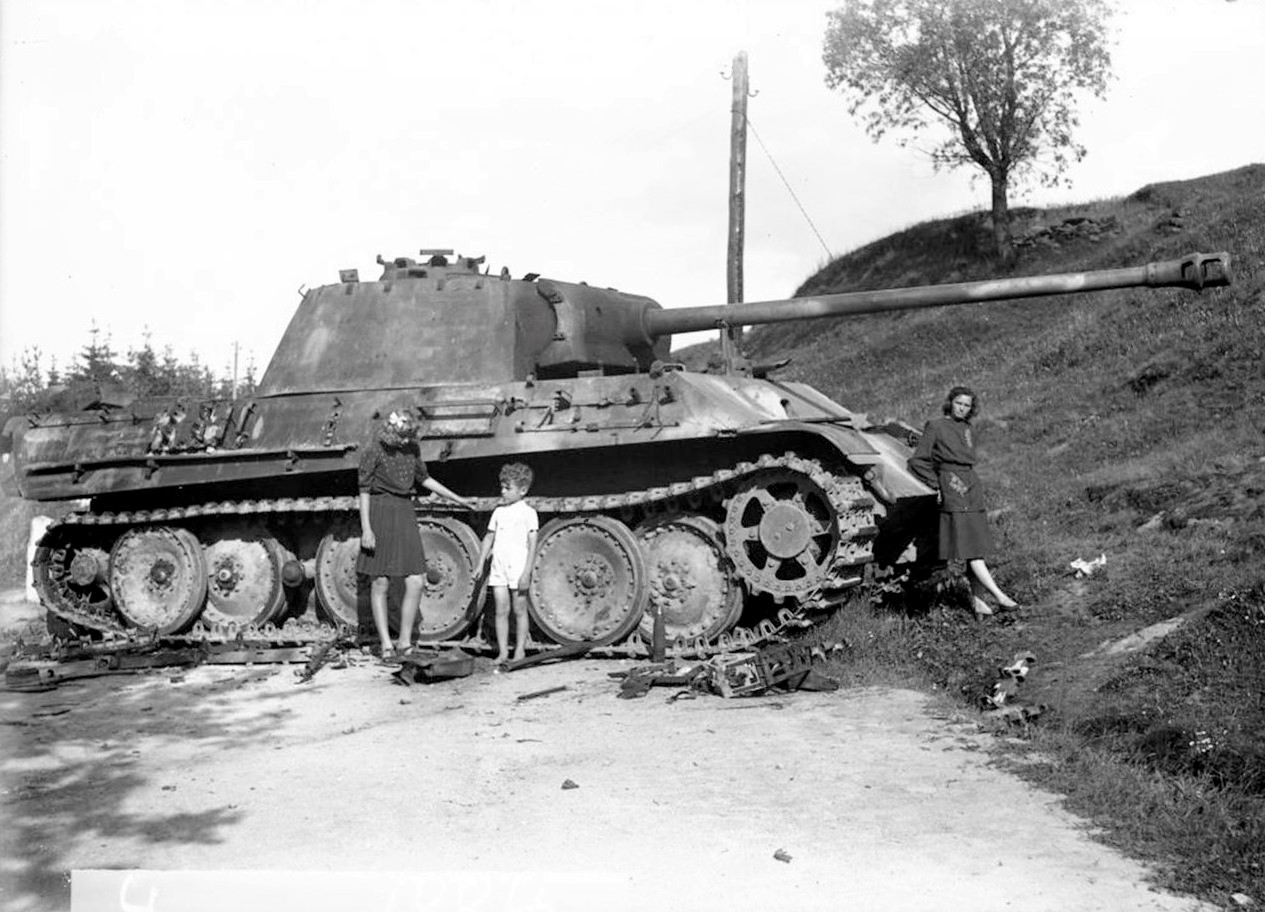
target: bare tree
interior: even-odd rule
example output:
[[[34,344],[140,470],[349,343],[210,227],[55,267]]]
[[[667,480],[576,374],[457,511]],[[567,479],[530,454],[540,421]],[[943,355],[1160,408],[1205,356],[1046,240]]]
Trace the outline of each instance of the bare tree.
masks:
[[[936,167],[977,166],[991,181],[994,236],[999,257],[1008,263],[1012,257],[1008,194],[1011,183],[1031,176],[1048,185],[1060,182],[1068,165],[1086,154],[1071,136],[1078,123],[1073,103],[1080,92],[1103,98],[1110,73],[1107,26],[1112,10],[1106,0],[845,0],[839,9],[829,12],[823,52],[828,87],[842,91],[853,114],[861,113],[867,133],[877,142],[888,130],[903,131],[902,146],[937,122],[950,131],[930,153]]]

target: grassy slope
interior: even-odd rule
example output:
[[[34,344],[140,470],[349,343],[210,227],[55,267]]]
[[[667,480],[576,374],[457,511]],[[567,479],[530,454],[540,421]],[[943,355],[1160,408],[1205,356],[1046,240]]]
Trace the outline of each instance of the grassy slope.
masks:
[[[1046,762],[1024,765],[1027,774],[1068,794],[1071,806],[1106,826],[1109,838],[1167,866],[1167,884],[1223,902],[1236,890],[1265,901],[1265,583],[1265,408],[1265,290],[1265,166],[1256,165],[1196,180],[1148,186],[1127,197],[1054,210],[1024,210],[1016,228],[1019,236],[1074,216],[1116,220],[1108,236],[1025,249],[1012,275],[1108,268],[1225,249],[1233,254],[1234,286],[1198,294],[1177,290],[1133,290],[765,327],[749,333],[748,351],[758,363],[793,357],[778,377],[807,381],[848,407],[918,425],[936,412],[947,387],[961,381],[979,390],[982,470],[998,520],[1000,552],[991,564],[1002,585],[1025,605],[1021,614],[976,625],[965,611],[935,610],[898,617],[883,612],[846,621],[854,668],[911,674],[970,703],[989,691],[998,667],[1023,648],[1039,657],[1025,697],[1050,706],[1034,736]],[[973,214],[912,227],[831,262],[796,292],[806,294],[970,280],[999,275],[983,253],[989,233],[983,216]],[[1183,614],[1187,624],[1150,647],[1114,658],[1087,655],[1096,645]],[[1070,577],[1069,561],[1107,555],[1106,571],[1085,581]],[[1138,530],[1159,513],[1157,529]]]

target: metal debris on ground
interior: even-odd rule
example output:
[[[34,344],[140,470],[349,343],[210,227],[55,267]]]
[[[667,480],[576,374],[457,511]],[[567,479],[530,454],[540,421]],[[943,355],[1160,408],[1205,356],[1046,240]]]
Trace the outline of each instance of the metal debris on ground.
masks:
[[[337,640],[333,640],[322,645],[316,649],[303,668],[295,671],[300,683],[308,683],[315,675],[329,660],[336,647],[343,645]]]
[[[33,667],[6,668],[4,680],[4,690],[14,692],[41,692],[51,690],[57,687],[56,681],[46,674],[44,669]]]
[[[665,703],[673,703],[682,700],[691,700],[697,698],[699,691],[691,689],[689,690],[681,689],[667,697]]]
[[[793,644],[775,644],[752,651],[717,655],[704,662],[682,663],[675,659],[636,667],[626,672],[613,673],[612,677],[622,678],[619,698],[630,699],[645,696],[651,688],[664,686],[682,688],[682,692],[670,698],[669,702],[686,695],[693,696],[699,692],[714,693],[726,698],[759,694],[772,690],[836,690],[839,683],[819,672],[813,667],[815,661],[826,656],[826,651],[820,646]]]
[[[994,684],[992,693],[981,697],[982,708],[988,712],[987,720],[1002,723],[1007,726],[1026,726],[1036,721],[1047,707],[1043,704],[1027,705],[1019,703],[1019,691],[1036,662],[1034,654],[1028,651],[1021,651],[1014,656],[1010,664],[998,669],[999,679]]]
[[[831,643],[825,643],[816,645],[810,648],[810,653],[812,657],[824,661],[835,656],[846,649],[848,645],[845,640],[841,640]]]
[[[5,670],[4,684],[5,690],[25,692],[53,689],[62,681],[107,675],[132,674],[152,668],[195,665],[205,660],[200,649],[147,649],[137,652],[117,652],[88,655],[81,658],[65,658],[60,661],[41,661],[11,665]]]
[[[579,788],[579,785],[570,779],[565,779],[561,786],[562,790],[568,790],[575,789]]]
[[[163,639],[151,632],[126,639],[104,642],[52,640],[38,644],[18,644],[4,671],[3,690],[28,692],[53,689],[62,681],[107,675],[130,674],[161,668],[240,664],[244,665],[307,662],[312,674],[330,657],[333,648],[340,644],[341,638],[323,644],[280,646],[275,643],[240,636],[220,642]],[[184,679],[178,675],[171,678],[174,684]],[[324,659],[316,660],[323,649]]]
[[[788,864],[792,859],[792,856],[783,849],[779,848],[773,855],[775,859]]]
[[[1024,651],[1016,654],[1009,665],[1001,667],[998,672],[999,680],[994,684],[992,693],[981,698],[985,709],[999,709],[1016,698],[1021,684],[1025,681],[1032,666],[1037,661],[1031,652]]]
[[[519,702],[525,701],[559,692],[569,690],[568,685],[560,685],[520,695],[515,699]]]
[[[715,657],[710,663],[713,667],[713,682],[715,690],[726,698],[760,693],[776,688],[781,688],[789,691],[802,690],[832,691],[838,689],[839,683],[813,669],[816,646],[786,643],[771,645],[755,651]]]
[[[1091,560],[1087,560],[1079,558],[1070,562],[1069,567],[1076,578],[1087,578],[1106,566],[1106,557],[1104,552],[1098,558]]]
[[[459,650],[447,650],[435,652],[423,652],[415,651],[402,657],[402,666],[391,674],[395,682],[406,685],[417,683],[429,683],[469,676],[474,671],[474,661],[473,657]]]
[[[758,693],[767,688],[767,684],[762,678],[756,658],[758,654],[750,652],[719,656],[712,661],[713,679],[716,691],[726,698],[743,695]]]
[[[588,643],[578,643],[545,650],[531,655],[501,663],[498,667],[499,671],[508,672],[536,665],[545,664],[564,659],[582,657],[594,648],[594,644]]]
[[[1002,722],[1011,727],[1025,727],[1037,721],[1048,707],[1044,704],[1038,704],[1034,706],[1020,705],[1008,706],[991,715],[992,720]]]
[[[694,688],[698,686],[706,686],[705,678],[708,668],[708,663],[679,663],[676,659],[636,667],[624,673],[614,673],[614,676],[623,678],[618,696],[622,699],[632,699],[645,696],[652,687],[660,686],[686,688]]]

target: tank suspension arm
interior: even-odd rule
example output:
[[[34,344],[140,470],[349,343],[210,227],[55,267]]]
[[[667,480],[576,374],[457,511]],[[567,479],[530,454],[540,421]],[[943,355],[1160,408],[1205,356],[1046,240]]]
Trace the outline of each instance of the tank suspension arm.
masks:
[[[1180,287],[1195,290],[1230,285],[1230,254],[1221,252],[1212,254],[1193,253],[1180,259],[1156,262],[1137,267],[883,290],[845,293],[729,305],[647,310],[643,316],[647,333],[650,338],[676,333],[711,329],[724,325],[749,325],[880,312],[1133,287]]]

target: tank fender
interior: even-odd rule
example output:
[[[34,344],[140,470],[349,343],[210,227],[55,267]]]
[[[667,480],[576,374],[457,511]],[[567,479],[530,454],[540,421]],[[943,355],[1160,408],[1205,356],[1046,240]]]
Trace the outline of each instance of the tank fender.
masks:
[[[902,441],[886,434],[859,430],[859,435],[880,454],[880,458],[872,464],[878,482],[890,495],[889,503],[913,499],[936,496],[935,490],[927,486],[908,470],[907,461],[913,450]]]
[[[823,438],[831,444],[843,459],[855,467],[870,492],[886,504],[891,505],[908,500],[934,497],[935,491],[924,484],[907,470],[906,461],[912,450],[901,441],[880,433],[869,433],[839,423],[783,421],[744,431],[743,435],[752,433],[803,434]]]

